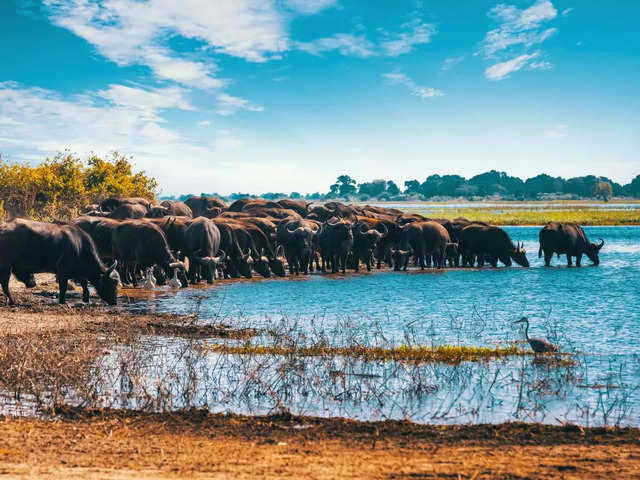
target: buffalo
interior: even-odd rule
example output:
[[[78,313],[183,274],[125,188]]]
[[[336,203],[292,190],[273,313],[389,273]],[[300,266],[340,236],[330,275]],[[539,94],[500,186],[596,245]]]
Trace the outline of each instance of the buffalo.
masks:
[[[192,217],[207,216],[209,215],[205,215],[209,209],[218,208],[222,211],[227,208],[226,203],[219,199],[214,197],[198,196],[192,196],[184,201],[184,204],[189,207],[192,212]]]
[[[124,264],[124,273],[128,276],[125,280],[130,280],[137,286],[137,269],[144,269],[157,265],[162,269],[167,277],[172,277],[172,270],[177,269],[182,287],[187,287],[188,283],[185,272],[186,268],[183,262],[177,260],[170,250],[165,234],[158,226],[148,221],[136,220],[128,220],[121,223],[113,230],[112,239],[113,256]]]
[[[482,266],[486,257],[494,268],[497,267],[498,258],[505,266],[512,266],[512,260],[524,267],[529,267],[529,263],[526,256],[526,251],[520,244],[514,245],[508,234],[502,228],[495,226],[489,226],[477,224],[470,224],[462,229],[459,234],[459,247],[463,257],[463,265],[473,266],[474,259],[478,258],[478,265]]]
[[[576,266],[581,266],[582,255],[586,254],[588,258],[592,261],[595,266],[599,265],[599,253],[604,244],[604,240],[600,239],[600,243],[593,243],[589,241],[586,234],[580,225],[569,223],[549,222],[540,230],[539,237],[540,246],[538,254],[539,259],[544,252],[545,265],[550,267],[550,262],[554,252],[559,256],[564,253],[567,257],[568,266],[572,266],[572,257],[576,257]]]
[[[64,223],[45,223],[22,219],[16,219],[0,226],[0,251],[3,252],[0,258],[0,281],[4,293],[7,297],[9,304],[15,304],[9,290],[9,281],[12,271],[17,273],[18,280],[31,284],[34,273],[48,272],[56,274],[59,286],[59,303],[65,304],[68,280],[77,280],[83,287],[83,302],[89,302],[88,281],[93,285],[101,299],[110,305],[116,305],[119,280],[116,270],[117,262],[106,268],[100,259],[93,241],[89,235],[76,225]]]
[[[220,244],[220,232],[217,226],[210,220],[204,217],[198,217],[190,223],[185,232],[186,255],[189,260],[189,278],[191,283],[198,283],[202,277],[211,285],[216,277],[216,272],[218,267],[224,260],[226,255],[224,251],[220,251],[220,255],[216,256],[219,250]]]
[[[322,271],[325,272],[327,262],[330,264],[332,273],[336,273],[340,267],[343,274],[346,270],[347,258],[353,247],[354,239],[352,229],[352,223],[343,218],[334,217],[324,222],[318,237],[322,260]]]

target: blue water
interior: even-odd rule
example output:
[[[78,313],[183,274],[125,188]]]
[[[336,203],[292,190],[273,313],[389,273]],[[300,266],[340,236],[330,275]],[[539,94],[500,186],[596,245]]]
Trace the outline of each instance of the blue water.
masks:
[[[640,354],[640,227],[594,227],[585,229],[591,239],[604,238],[606,243],[601,252],[601,265],[595,268],[585,257],[581,268],[566,267],[566,257],[552,259],[552,268],[546,268],[538,257],[537,227],[506,228],[513,240],[523,241],[532,267],[433,270],[408,272],[378,271],[371,274],[337,276],[317,274],[295,279],[272,279],[247,282],[219,283],[212,288],[182,290],[131,301],[131,306],[149,308],[155,311],[191,314],[198,302],[200,320],[240,322],[245,326],[268,327],[287,319],[297,322],[299,328],[320,323],[327,328],[348,323],[366,334],[371,342],[381,339],[402,341],[408,327],[420,342],[485,345],[521,337],[519,330],[510,323],[524,315],[532,319],[531,334],[545,336],[580,351],[602,354]]]
[[[114,407],[165,409],[204,406],[214,411],[262,414],[285,409],[297,414],[343,416],[365,420],[403,418],[430,423],[475,423],[519,420],[552,423],[568,421],[585,425],[640,424],[640,227],[585,227],[591,240],[605,239],[600,265],[567,268],[566,257],[555,259],[549,269],[537,258],[539,226],[506,228],[514,241],[524,242],[532,268],[509,267],[398,272],[386,271],[340,276],[316,274],[295,279],[262,279],[218,282],[212,287],[157,292],[128,299],[122,308],[198,315],[198,322],[250,326],[267,332],[253,342],[327,343],[337,345],[459,344],[484,346],[523,340],[522,327],[511,323],[526,314],[531,320],[531,335],[548,337],[573,359],[574,364],[560,366],[524,357],[465,363],[455,366],[437,364],[415,365],[399,362],[364,362],[347,358],[290,358],[260,355],[249,357],[207,352],[206,345],[219,340],[148,339],[150,348],[119,346],[104,358],[95,375],[105,377],[106,390],[100,404]],[[132,374],[127,373],[128,355],[146,355],[142,370],[138,361]],[[171,393],[160,402],[149,401],[149,386]]]

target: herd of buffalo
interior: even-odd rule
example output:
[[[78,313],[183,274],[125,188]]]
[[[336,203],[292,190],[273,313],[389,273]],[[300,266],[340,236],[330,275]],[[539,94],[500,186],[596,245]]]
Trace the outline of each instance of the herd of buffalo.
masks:
[[[59,302],[64,303],[69,279],[82,285],[84,302],[89,300],[88,282],[92,284],[101,298],[109,304],[116,304],[120,284],[138,285],[142,272],[152,269],[160,285],[172,277],[184,287],[205,280],[211,284],[217,276],[250,278],[253,272],[264,277],[305,274],[314,270],[337,272],[342,271],[388,267],[405,271],[411,256],[420,268],[432,265],[437,268],[482,266],[486,262],[496,268],[498,260],[508,267],[514,262],[528,268],[526,252],[520,243],[514,244],[505,230],[499,227],[462,218],[448,219],[433,219],[388,208],[346,205],[338,202],[315,205],[299,200],[240,199],[228,205],[215,197],[193,196],[183,202],[165,201],[158,206],[143,198],[109,198],[85,209],[83,215],[71,222],[46,223],[17,218],[0,226],[0,282],[9,302],[14,303],[8,287],[11,274],[28,287],[35,286],[34,273],[47,272],[55,273],[59,284]],[[570,266],[574,256],[578,267],[584,254],[597,265],[599,252],[605,242],[591,243],[579,225],[550,222],[540,232],[540,256],[544,255],[546,266],[554,253],[566,255]]]

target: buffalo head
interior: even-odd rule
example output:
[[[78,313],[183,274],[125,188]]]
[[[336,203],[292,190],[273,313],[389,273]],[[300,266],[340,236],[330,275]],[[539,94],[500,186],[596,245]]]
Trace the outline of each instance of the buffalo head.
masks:
[[[119,273],[115,270],[117,266],[117,261],[113,261],[115,262],[103,272],[93,283],[97,293],[103,301],[110,305],[116,305],[117,303],[118,288],[121,283]]]
[[[523,246],[519,241],[515,250],[510,253],[510,257],[517,263],[521,266],[526,267],[530,267],[528,260],[526,256],[526,251]]]
[[[585,253],[588,257],[596,266],[599,265],[599,252],[604,245],[604,240],[600,239],[600,243],[596,244],[597,243],[588,242],[586,246]]]
[[[274,258],[269,258],[269,267],[272,272],[276,275],[282,277],[286,276],[285,266],[284,247],[280,244],[276,250]]]

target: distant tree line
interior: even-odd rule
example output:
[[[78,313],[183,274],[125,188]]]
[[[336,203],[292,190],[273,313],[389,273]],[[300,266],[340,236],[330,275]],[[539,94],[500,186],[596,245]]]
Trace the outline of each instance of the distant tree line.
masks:
[[[241,198],[263,198],[268,199],[291,198],[302,198],[312,201],[339,199],[366,201],[373,200],[433,200],[459,198],[470,200],[494,199],[511,200],[589,199],[595,199],[607,201],[613,197],[640,198],[640,175],[636,176],[629,184],[621,185],[606,177],[598,177],[591,175],[566,179],[543,174],[523,180],[494,170],[467,178],[457,175],[431,175],[422,182],[416,179],[405,181],[402,190],[393,180],[377,179],[367,182],[359,183],[348,175],[339,175],[326,194],[318,192],[304,195],[298,192],[287,194],[280,192],[269,192],[259,195],[244,193],[236,193],[226,196],[211,194],[231,201]],[[189,195],[183,195],[179,197],[166,197],[176,199],[186,199]]]

